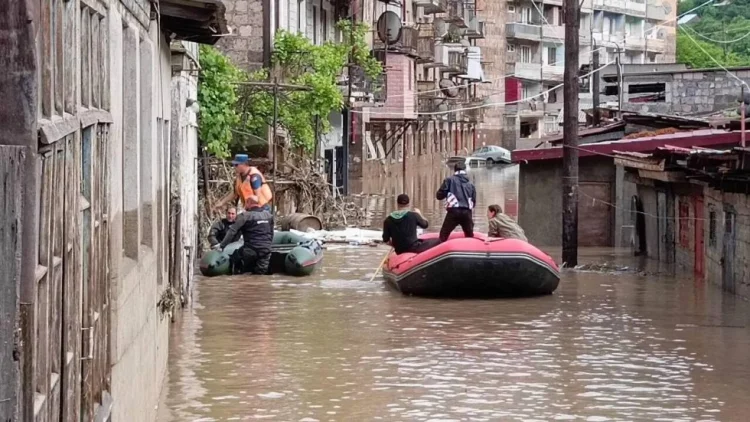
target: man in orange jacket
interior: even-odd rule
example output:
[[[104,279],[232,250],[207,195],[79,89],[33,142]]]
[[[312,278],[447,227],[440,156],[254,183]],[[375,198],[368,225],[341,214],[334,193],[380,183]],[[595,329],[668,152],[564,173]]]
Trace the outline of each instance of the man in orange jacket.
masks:
[[[256,196],[260,207],[270,212],[272,208],[270,204],[273,198],[272,192],[263,175],[256,167],[250,166],[248,154],[236,154],[232,163],[235,168],[236,176],[233,191],[220,200],[213,208],[218,209],[222,208],[229,202],[235,203],[239,199],[243,209],[247,206],[247,201],[250,196]]]

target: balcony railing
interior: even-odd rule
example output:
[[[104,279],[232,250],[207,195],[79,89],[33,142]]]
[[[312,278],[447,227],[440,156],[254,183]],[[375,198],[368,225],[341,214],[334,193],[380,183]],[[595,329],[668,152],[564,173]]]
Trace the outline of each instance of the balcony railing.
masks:
[[[506,33],[506,37],[535,41],[540,41],[541,39],[540,26],[536,24],[510,22],[505,24]]]
[[[388,46],[377,37],[375,39],[373,45],[373,50],[378,51],[384,51],[386,50],[390,53],[398,53],[405,54],[416,57],[418,54],[418,45],[419,33],[417,29],[418,28],[403,26],[400,31],[400,40]]]
[[[350,66],[349,73],[351,80],[351,85],[352,101],[359,103],[384,103],[387,96],[387,78],[385,70],[378,77],[372,78],[367,75],[361,67],[357,66]],[[348,87],[342,87],[345,89],[348,91]]]
[[[597,9],[635,16],[645,16],[646,12],[646,0],[593,0],[593,7]]]
[[[417,80],[417,91],[419,97],[436,97],[439,93],[436,83],[432,80]]]
[[[465,108],[462,112],[464,119],[465,120],[472,123],[482,123],[484,120],[484,113],[486,109],[483,105],[485,100],[479,99],[474,99],[469,102],[464,104],[462,108]]]
[[[625,48],[629,50],[639,50],[637,51],[645,50],[646,39],[638,36],[627,36],[625,43]]]
[[[466,31],[467,38],[472,39],[481,39],[485,38],[485,21],[481,20],[475,15],[470,18],[467,33]]]
[[[424,14],[444,13],[448,11],[448,0],[414,0],[414,4],[418,7],[422,7]]]
[[[561,62],[559,65],[546,65],[542,67],[542,79],[549,81],[562,81],[564,72],[564,67]]]
[[[423,24],[425,25],[420,25],[417,43],[417,59],[418,63],[430,63],[434,62],[435,56],[435,33],[432,24]]]
[[[446,22],[453,23],[459,27],[464,28],[468,26],[466,9],[463,0],[448,0],[448,9],[447,16],[445,20]]]
[[[467,54],[463,52],[453,51],[448,51],[448,64],[449,72],[458,73],[466,73],[468,69],[468,58]]]
[[[647,38],[645,47],[649,51],[654,52],[661,53],[665,52],[666,48],[666,40],[657,38]]]

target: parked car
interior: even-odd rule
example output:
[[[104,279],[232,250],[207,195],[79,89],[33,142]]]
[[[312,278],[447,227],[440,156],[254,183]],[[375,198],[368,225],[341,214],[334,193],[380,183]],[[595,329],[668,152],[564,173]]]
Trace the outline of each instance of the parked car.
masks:
[[[502,163],[511,163],[511,152],[501,147],[494,145],[490,145],[488,146],[484,146],[474,151],[471,155],[471,157],[482,158],[486,160],[487,164]]]

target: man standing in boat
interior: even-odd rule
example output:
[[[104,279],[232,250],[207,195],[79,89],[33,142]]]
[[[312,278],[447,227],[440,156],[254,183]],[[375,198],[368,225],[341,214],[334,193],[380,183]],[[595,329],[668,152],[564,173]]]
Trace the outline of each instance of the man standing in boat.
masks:
[[[236,154],[231,164],[235,167],[236,176],[233,190],[219,201],[214,207],[215,210],[224,206],[228,203],[235,204],[239,198],[243,209],[248,209],[247,198],[252,195],[257,197],[259,202],[260,206],[270,212],[271,210],[270,203],[273,197],[271,190],[262,173],[255,167],[250,165],[249,156],[246,154]]]
[[[447,212],[439,234],[440,241],[444,242],[449,238],[450,234],[456,227],[460,225],[466,237],[473,237],[473,209],[476,203],[476,188],[466,175],[466,166],[465,162],[459,162],[454,165],[454,174],[444,179],[441,186],[436,194],[436,199],[440,200],[444,200]]]
[[[499,205],[493,204],[488,207],[488,220],[489,230],[488,237],[511,238],[519,239],[528,242],[528,241],[522,228],[509,216],[503,213],[502,209]]]
[[[268,274],[274,233],[274,218],[270,211],[260,205],[259,197],[250,194],[247,198],[247,211],[237,216],[235,223],[229,229],[219,248],[224,249],[232,240],[238,232],[242,234],[244,245],[233,253],[230,258],[233,274],[250,272],[254,274]]]
[[[417,236],[417,227],[424,229],[428,228],[428,222],[421,214],[420,210],[416,208],[410,209],[410,200],[407,194],[400,194],[397,198],[397,211],[392,212],[384,221],[383,226],[383,241],[393,247],[396,254],[409,253],[420,253],[440,243],[438,239],[426,240],[419,240]]]

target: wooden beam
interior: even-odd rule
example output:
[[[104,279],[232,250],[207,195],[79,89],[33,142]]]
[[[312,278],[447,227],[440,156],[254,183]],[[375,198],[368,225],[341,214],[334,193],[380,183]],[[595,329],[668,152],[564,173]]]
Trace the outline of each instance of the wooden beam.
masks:
[[[632,159],[624,157],[619,157],[614,159],[614,164],[619,165],[630,168],[641,169],[655,171],[664,171],[665,165],[665,160],[651,160],[651,162],[634,158]]]
[[[655,171],[644,169],[639,169],[639,176],[642,178],[651,179],[660,181],[673,183],[676,182],[686,182],[685,173],[681,171]]]

